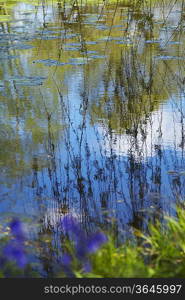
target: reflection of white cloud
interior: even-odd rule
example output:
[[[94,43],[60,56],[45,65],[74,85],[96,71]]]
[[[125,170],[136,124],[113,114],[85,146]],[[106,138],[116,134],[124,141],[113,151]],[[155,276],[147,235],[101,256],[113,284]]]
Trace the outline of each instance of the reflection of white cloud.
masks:
[[[36,30],[34,29],[41,27],[44,23],[48,23],[53,22],[55,13],[54,7],[52,6],[48,6],[46,5],[45,7],[41,5],[36,8],[35,7],[35,6],[30,4],[24,3],[19,3],[14,7],[13,12],[13,19],[15,23],[16,30],[20,32],[27,32],[32,33]]]
[[[98,128],[99,133],[104,137],[102,143],[102,147],[107,155],[108,156],[110,155],[111,151],[118,156],[123,156],[128,155],[128,152],[132,152],[136,158],[140,156],[149,157],[155,156],[156,152],[156,149],[160,148],[165,150],[170,148],[180,150],[182,143],[182,128],[181,119],[182,117],[180,112],[175,112],[161,108],[158,112],[152,113],[148,120],[146,124],[139,126],[137,137],[137,139],[130,135],[114,133],[110,136],[108,133],[108,128],[102,126]]]

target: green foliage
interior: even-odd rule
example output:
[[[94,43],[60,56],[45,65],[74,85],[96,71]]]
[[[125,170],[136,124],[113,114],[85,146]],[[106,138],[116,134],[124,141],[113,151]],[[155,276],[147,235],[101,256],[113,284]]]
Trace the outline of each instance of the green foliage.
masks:
[[[108,65],[111,72],[111,77],[109,71],[104,73],[105,89],[111,84],[112,78],[115,78],[116,93],[112,100],[111,113],[107,108],[109,104],[109,95],[101,97],[89,108],[92,120],[94,123],[105,118],[111,129],[115,130],[122,128],[130,133],[135,124],[139,124],[144,116],[157,109],[161,103],[167,100],[169,96],[168,89],[164,85],[163,76],[165,80],[165,84],[172,85],[171,82],[176,79],[170,77],[171,68],[176,75],[178,64],[172,61],[164,63],[160,59],[155,62],[155,69],[152,75],[152,81],[146,84],[144,79],[148,77],[141,73],[142,67],[146,66],[145,73],[150,75],[151,57],[158,51],[157,44],[147,44],[144,54],[133,52],[132,46],[124,40],[127,36],[127,30],[122,32],[120,44],[116,42],[120,37],[121,33],[114,28],[111,37],[115,42],[109,45],[110,54],[107,58]],[[0,165],[10,178],[17,177],[31,170],[38,171],[51,165],[47,153],[40,157],[34,157],[28,160],[28,147],[31,154],[35,152],[40,144],[55,144],[64,126],[58,122],[61,116],[57,91],[54,91],[52,78],[46,70],[46,65],[39,64],[39,72],[48,75],[47,84],[44,96],[37,93],[36,87],[42,82],[33,80],[30,85],[30,78],[12,79],[24,91],[21,99],[12,96],[9,100],[2,97],[1,104],[4,100],[4,114],[5,124],[1,124],[1,130],[0,155],[3,159]],[[72,270],[77,277],[181,277],[185,277],[185,218],[183,209],[178,209],[178,219],[166,218],[166,224],[157,223],[149,226],[149,234],[144,236],[141,232],[135,231],[133,239],[120,246],[116,246],[114,239],[110,237],[108,242],[99,250],[89,257],[92,267],[92,272],[84,273],[80,262],[75,256],[75,249],[67,240],[64,246],[73,259]],[[88,51],[94,51],[102,54],[100,41],[108,40],[110,27],[120,25],[120,14],[115,12],[114,23],[107,18],[106,24],[108,29],[104,31],[100,29],[93,30],[84,24],[80,26],[74,25],[75,37],[67,40],[68,45],[79,42],[78,37],[83,36]],[[33,71],[36,72],[37,61],[52,62],[56,68],[57,56],[60,48],[57,39],[45,40],[42,44],[40,39],[32,40],[33,47],[33,54],[28,56],[28,61],[33,67]],[[134,1],[120,0],[118,4],[130,2],[137,11],[133,16],[140,25],[134,34],[137,39],[141,32],[145,32],[145,40],[151,39],[150,32],[146,31],[145,25],[151,26],[152,22],[151,14],[144,11],[144,4],[159,2],[156,0]],[[73,65],[83,64],[84,58],[80,57],[78,52],[61,52],[61,69],[56,71],[61,84],[65,78],[65,70],[72,70],[70,64],[64,64],[69,60]],[[0,24],[10,20],[11,10],[20,0],[4,1],[0,0]],[[8,262],[4,269],[0,269],[0,277],[6,277],[8,273],[13,277],[28,276],[29,271],[21,270],[12,262]],[[92,63],[91,68],[87,67],[86,83],[91,82],[96,86],[100,77],[95,75],[99,74],[100,65]],[[19,119],[24,120],[21,124],[29,135],[31,142],[26,149],[25,145],[28,139],[24,140],[19,132]],[[11,82],[11,78],[0,82],[0,89],[7,90]],[[12,116],[17,120],[16,130],[12,129]],[[66,275],[61,266],[61,270],[55,275],[61,277]],[[27,0],[26,2],[31,3],[36,6],[40,1]],[[71,30],[73,23],[65,23],[66,28]],[[127,93],[123,102],[122,86]],[[78,21],[80,25],[84,18],[82,13]],[[160,38],[154,29],[154,40]],[[107,5],[118,1],[116,0],[105,1]],[[71,16],[77,6],[72,5]],[[0,240],[1,246],[9,240]],[[95,2],[96,0],[88,0],[83,3]],[[131,57],[130,64],[126,64],[129,57]],[[48,52],[53,54],[48,60]],[[52,0],[47,3],[61,2]],[[125,27],[130,24],[125,21]],[[123,51],[117,51],[119,46]],[[97,59],[103,57],[94,55]],[[67,89],[64,84],[64,94]],[[39,272],[32,275],[36,277]],[[26,268],[31,270],[31,265]],[[73,1],[65,1],[73,4]],[[122,57],[127,57],[123,61]],[[24,98],[28,100],[22,102]],[[120,68],[120,60],[122,63]]]
[[[174,277],[185,278],[185,218],[184,209],[178,209],[178,219],[166,217],[167,222],[165,225],[158,222],[154,225],[149,225],[149,235],[143,235],[140,231],[135,231],[135,238],[130,242],[124,244],[119,247],[116,247],[113,239],[109,239],[109,242],[105,245],[97,252],[91,256],[92,269],[92,273],[86,274],[82,274],[79,270],[76,273],[77,277],[88,277],[107,278],[105,277],[114,278],[125,278],[130,277],[143,278],[159,277],[157,278],[167,277]]]
[[[145,265],[144,261],[141,256],[141,250],[138,246],[133,247],[132,245],[124,245],[120,247],[116,248],[112,240],[110,240],[101,250],[91,257],[93,268],[93,277],[107,278],[114,277],[112,278],[119,277],[125,278],[128,277],[150,277],[150,269]],[[87,274],[87,277],[91,276],[91,274]]]
[[[72,263],[70,264],[71,274],[79,278],[152,278],[150,277],[159,278],[168,278],[170,277],[185,278],[185,272],[185,210],[181,208],[177,208],[177,218],[167,217],[165,218],[165,222],[161,223],[159,221],[155,224],[150,224],[148,228],[148,234],[146,235],[137,230],[134,230],[133,239],[126,242],[120,246],[116,246],[114,238],[110,235],[107,243],[94,253],[89,255],[88,259],[92,267],[91,273],[85,273],[82,267],[81,261],[76,257],[74,244],[67,239],[62,244],[65,253],[68,253],[72,259]],[[8,261],[4,267],[0,267],[0,277],[37,277],[41,276],[38,270],[42,268],[38,267],[37,271],[32,263],[26,265],[24,269],[20,269],[13,261]],[[68,277],[70,273],[66,274],[62,264],[57,266],[57,270],[53,276],[56,277]],[[9,239],[7,236],[0,239],[1,247],[7,243]]]

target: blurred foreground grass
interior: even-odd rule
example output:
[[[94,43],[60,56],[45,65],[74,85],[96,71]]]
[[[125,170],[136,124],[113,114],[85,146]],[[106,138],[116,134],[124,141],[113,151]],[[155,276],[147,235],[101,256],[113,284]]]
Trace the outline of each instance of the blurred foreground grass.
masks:
[[[111,234],[104,233],[100,231],[87,236],[77,221],[70,216],[66,216],[61,222],[60,226],[61,230],[61,234],[64,238],[62,244],[62,254],[58,257],[56,262],[57,268],[53,274],[54,277],[103,278],[137,278],[149,278],[154,277],[163,278],[176,277],[181,278],[185,278],[185,212],[184,208],[178,208],[176,218],[166,217],[164,223],[157,222],[155,225],[150,224],[148,228],[148,234],[146,235],[137,230],[133,230],[134,234],[133,239],[127,241],[123,244],[117,247],[115,241]],[[29,255],[29,248],[27,248],[28,241],[21,228],[22,224],[19,220],[13,220],[10,226],[10,234],[5,237],[1,238],[0,277],[43,277],[39,272],[38,263],[36,268],[27,258]]]

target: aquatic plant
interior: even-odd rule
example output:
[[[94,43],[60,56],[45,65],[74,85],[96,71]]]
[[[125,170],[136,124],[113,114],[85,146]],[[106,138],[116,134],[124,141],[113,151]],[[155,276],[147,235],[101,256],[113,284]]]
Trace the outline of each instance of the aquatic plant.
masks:
[[[65,253],[62,258],[63,264],[66,267],[72,266],[72,258],[73,256],[74,260],[77,260],[79,267],[82,266],[83,273],[84,272],[90,272],[91,270],[91,264],[89,260],[89,255],[96,252],[102,245],[108,241],[108,239],[106,235],[102,232],[97,232],[87,236],[84,230],[82,230],[79,223],[73,217],[69,216],[65,216],[62,220],[61,222],[61,226],[64,233],[74,245],[71,255]]]
[[[16,262],[17,266],[21,268],[24,268],[27,263],[27,259],[26,257],[24,241],[25,241],[25,236],[23,231],[22,224],[18,219],[13,219],[11,223],[10,224],[10,228],[12,236],[12,240],[11,238],[6,245],[3,250],[4,258],[5,258],[4,262],[7,260],[11,260]]]

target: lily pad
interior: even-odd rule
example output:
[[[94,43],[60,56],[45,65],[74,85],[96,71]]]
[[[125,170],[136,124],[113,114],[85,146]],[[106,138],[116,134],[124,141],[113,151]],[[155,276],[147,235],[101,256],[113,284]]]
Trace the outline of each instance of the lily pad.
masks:
[[[131,45],[134,43],[131,41],[117,41],[116,44],[123,45]]]
[[[79,34],[68,34],[61,37],[64,39],[69,39],[79,36]]]
[[[73,58],[69,60],[69,64],[76,65],[83,65],[87,63],[89,61],[85,58],[81,57],[77,58]]]
[[[145,43],[148,44],[153,44],[160,43],[162,41],[160,40],[146,40]]]
[[[185,176],[185,171],[182,171],[180,172],[179,173],[180,176]]]
[[[128,39],[129,38],[125,38],[121,36],[122,37],[113,37],[109,36],[105,36],[101,38],[100,37],[99,41],[127,41]]]
[[[174,170],[169,170],[168,173],[170,175],[178,175],[178,172]]]
[[[185,57],[179,56],[167,56],[163,55],[165,56],[155,56],[155,59],[160,60],[185,60]]]
[[[33,61],[33,63],[41,63],[45,65],[46,66],[61,66],[66,65],[66,63],[58,61],[59,60],[46,59],[43,59],[39,60]]]
[[[89,50],[85,53],[90,54],[98,54],[98,52],[97,51]]]
[[[15,59],[19,57],[18,55],[7,55],[7,53],[0,53],[0,60],[8,60]]]
[[[11,81],[12,81],[16,83],[17,85],[24,86],[38,86],[43,84],[43,81],[48,77],[36,76],[13,76],[11,77],[6,80]]]
[[[56,30],[58,31],[54,30],[39,30],[41,31],[36,31],[36,33],[44,36],[52,36],[56,34],[60,34],[61,32],[61,30]]]
[[[166,44],[169,45],[178,45],[182,44],[182,42],[178,41],[170,41]]]
[[[101,24],[99,24],[95,26],[96,29],[101,30],[107,30],[110,28],[108,26]]]
[[[66,51],[79,51],[82,50],[78,47],[64,47],[63,50]]]
[[[18,45],[14,45],[10,47],[10,48],[18,50],[26,50],[34,48],[34,46],[33,45],[19,44]]]
[[[105,42],[109,41],[113,41],[112,40],[111,36],[103,36],[105,37],[102,37],[98,40],[100,41]]]
[[[124,26],[126,25],[118,24],[117,25],[113,25],[112,28],[119,28]]]
[[[105,59],[107,57],[104,55],[93,55],[91,56],[90,57],[90,58],[95,59]]]
[[[82,46],[82,43],[66,43],[66,46],[75,46],[73,47],[78,46],[78,47]]]
[[[51,36],[46,36],[43,35],[36,37],[42,40],[53,40],[58,39],[61,37],[59,36],[53,36],[55,35]]]
[[[9,40],[13,41],[14,40],[18,40],[19,38],[19,36],[18,35],[14,33],[8,34],[4,33],[0,33],[0,38],[1,42],[4,41],[2,42],[6,41],[10,41]]]
[[[99,43],[96,41],[86,41],[85,44],[88,45],[95,45]]]
[[[90,23],[88,24],[93,24],[99,21],[99,15],[90,15],[92,16],[87,17],[85,21],[86,22]]]
[[[171,30],[179,31],[179,30],[178,26],[174,25],[170,26],[165,26],[160,29],[162,31],[173,31]]]

